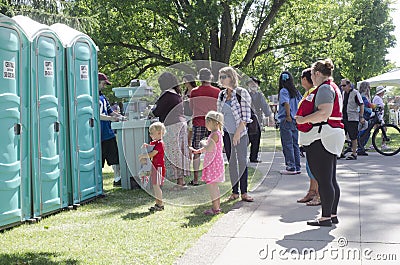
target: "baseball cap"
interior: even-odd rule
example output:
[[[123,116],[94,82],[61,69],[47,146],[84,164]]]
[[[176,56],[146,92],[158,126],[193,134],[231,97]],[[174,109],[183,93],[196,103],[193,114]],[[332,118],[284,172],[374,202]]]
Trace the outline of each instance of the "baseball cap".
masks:
[[[106,84],[110,85],[112,84],[108,79],[106,75],[102,73],[98,73],[98,80],[101,81],[105,81]]]

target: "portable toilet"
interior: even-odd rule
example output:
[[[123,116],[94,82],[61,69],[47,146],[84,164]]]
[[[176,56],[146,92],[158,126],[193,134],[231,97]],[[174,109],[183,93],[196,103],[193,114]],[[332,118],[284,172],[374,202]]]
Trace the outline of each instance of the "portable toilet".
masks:
[[[29,96],[29,43],[27,38],[15,21],[3,15],[0,15],[0,59],[1,63],[0,90],[0,195],[0,229],[13,225],[30,218],[31,212],[31,208],[30,165],[30,157],[29,152],[30,148],[29,133],[30,129]]]
[[[66,68],[69,106],[70,142],[70,163],[72,183],[70,192],[72,193],[72,204],[78,204],[81,202],[93,199],[103,194],[103,185],[101,161],[101,151],[99,105],[98,78],[97,53],[98,48],[90,37],[64,24],[56,23],[50,27],[58,34],[66,49]]]
[[[59,210],[68,206],[67,173],[66,161],[67,157],[66,150],[66,131],[68,127],[66,108],[67,110],[66,99],[64,65],[64,47],[54,31],[51,30],[49,26],[39,23],[25,16],[15,16],[13,18],[24,31],[30,42],[30,64],[31,66],[30,81],[31,135],[31,154],[33,210],[33,217],[37,218]]]

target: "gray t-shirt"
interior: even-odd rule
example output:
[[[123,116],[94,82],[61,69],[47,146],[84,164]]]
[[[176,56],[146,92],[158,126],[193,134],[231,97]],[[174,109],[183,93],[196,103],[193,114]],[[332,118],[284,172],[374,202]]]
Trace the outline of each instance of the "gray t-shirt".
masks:
[[[315,104],[314,108],[316,111],[317,107],[321,104],[328,103],[334,103],[335,95],[336,97],[335,91],[331,86],[327,84],[322,84],[318,89],[315,100]]]

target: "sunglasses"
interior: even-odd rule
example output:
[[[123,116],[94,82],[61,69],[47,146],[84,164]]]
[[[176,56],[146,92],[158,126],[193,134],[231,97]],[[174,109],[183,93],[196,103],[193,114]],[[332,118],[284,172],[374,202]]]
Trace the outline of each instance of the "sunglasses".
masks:
[[[339,86],[343,87],[347,86],[347,84],[342,84]]]
[[[230,78],[230,76],[226,75],[221,75],[220,74],[219,79],[223,80],[227,78]]]

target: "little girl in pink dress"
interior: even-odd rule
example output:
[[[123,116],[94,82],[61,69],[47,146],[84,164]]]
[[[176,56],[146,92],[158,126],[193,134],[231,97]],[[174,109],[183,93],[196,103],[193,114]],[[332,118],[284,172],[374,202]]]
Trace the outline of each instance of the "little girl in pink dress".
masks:
[[[223,119],[223,114],[215,111],[209,111],[206,116],[206,128],[211,132],[207,140],[201,142],[203,147],[199,149],[190,148],[193,153],[197,154],[205,152],[202,175],[202,181],[206,182],[208,188],[212,199],[212,208],[203,213],[207,215],[213,215],[221,213],[220,204],[220,195],[218,183],[225,181],[225,173],[222,147],[223,143],[222,133]]]

